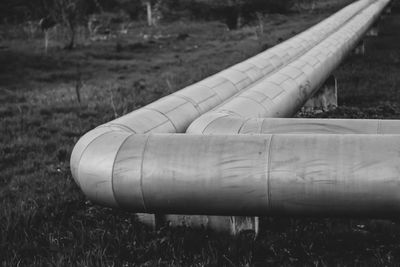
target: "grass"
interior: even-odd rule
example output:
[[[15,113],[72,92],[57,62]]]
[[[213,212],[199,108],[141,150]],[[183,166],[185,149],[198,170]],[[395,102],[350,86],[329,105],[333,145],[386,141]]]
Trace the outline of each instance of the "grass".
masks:
[[[72,179],[69,168],[69,158],[73,146],[81,135],[100,124],[144,105],[257,53],[265,45],[271,46],[319,21],[336,7],[332,6],[321,8],[311,14],[272,15],[264,19],[265,32],[261,37],[255,33],[257,25],[246,27],[237,31],[227,31],[223,24],[216,22],[189,22],[164,25],[155,30],[137,26],[129,35],[118,39],[80,45],[75,51],[68,52],[58,48],[58,43],[53,40],[48,55],[43,54],[40,38],[28,41],[22,36],[3,37],[0,47],[6,47],[0,51],[0,264],[4,266],[71,266],[128,266],[132,265],[222,266],[308,265],[312,266],[351,265],[396,265],[400,260],[400,227],[396,221],[356,219],[302,218],[262,218],[261,234],[254,240],[252,233],[244,233],[236,238],[210,232],[183,228],[172,229],[164,228],[155,231],[137,222],[135,215],[94,205],[85,198]],[[316,115],[320,117],[351,118],[400,118],[399,71],[400,38],[396,32],[400,29],[399,16],[395,14],[382,22],[382,37],[368,40],[368,52],[365,57],[351,56],[336,72],[339,82],[339,108],[334,111]],[[162,33],[162,39],[143,40],[143,33],[155,36]],[[79,90],[81,102],[77,101],[77,83]],[[176,38],[185,34],[189,35],[185,38]]]

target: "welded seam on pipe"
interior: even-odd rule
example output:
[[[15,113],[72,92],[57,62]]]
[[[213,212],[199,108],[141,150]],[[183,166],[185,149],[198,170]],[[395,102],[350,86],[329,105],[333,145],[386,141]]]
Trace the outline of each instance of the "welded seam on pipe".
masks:
[[[191,99],[185,96],[181,95],[174,95],[175,97],[185,100],[193,105],[197,111],[200,117],[202,113],[201,112],[199,105],[200,104],[204,102],[204,99],[202,102],[196,103]],[[207,100],[213,97],[215,95],[211,96],[205,99]]]
[[[82,151],[79,158],[77,170],[78,176],[79,174],[79,167],[81,163],[81,160],[86,151],[93,142],[94,142],[101,137],[110,132],[111,131],[107,131],[107,132],[102,133],[91,140],[88,144]],[[76,183],[80,184],[79,182]]]
[[[178,133],[177,127],[174,123],[168,116],[168,115],[162,112],[155,109],[146,107],[147,110],[150,110],[158,113],[165,117],[167,120],[168,121],[169,121],[174,128],[176,133],[177,131]],[[157,127],[153,127],[152,129],[147,130],[147,132],[149,132],[153,129]],[[161,124],[161,125],[165,123],[165,122]]]
[[[150,132],[154,129],[169,122],[175,129],[176,131],[176,126],[174,124],[169,118],[168,116],[167,116],[163,113],[157,110],[150,108],[146,107],[142,108],[148,110],[153,111],[161,115],[165,118],[166,118],[166,121],[164,121],[156,125],[151,128],[146,130],[144,133],[146,133]]]
[[[123,130],[133,133],[137,134],[136,133],[133,129],[126,125],[119,123],[106,123],[108,124],[104,124],[97,127],[107,127],[111,126],[121,128],[121,130]]]
[[[204,134],[206,131],[209,125],[215,121],[212,121],[204,127],[204,130],[203,128],[201,133]],[[216,120],[221,119],[225,117],[229,117],[229,115],[225,115],[225,116],[219,118]]]
[[[128,135],[123,142],[122,142],[115,155],[113,163],[111,170],[111,185],[112,191],[115,201],[118,205],[119,207],[123,207],[122,206],[118,199],[116,192],[114,188],[114,177],[116,161],[120,152],[124,145],[127,141],[129,139],[130,135]]]
[[[144,191],[143,186],[143,170],[144,166],[145,152],[151,136],[150,134],[149,136],[147,136],[144,147],[143,148],[141,160],[140,173],[140,187],[141,195],[143,203],[144,208],[144,212],[147,212],[148,210],[148,208],[146,204]]]
[[[150,128],[143,132],[144,134],[151,133],[151,131],[161,126],[166,124],[171,123],[171,124],[175,129],[175,127],[168,119],[167,121],[163,121],[163,122],[156,125],[151,128]]]
[[[268,145],[267,148],[267,158],[268,156],[266,169],[267,179],[267,205],[270,210],[272,205],[271,200],[271,184],[270,179],[271,181],[270,174],[271,165],[272,159],[271,161],[272,155],[272,144],[274,135],[272,134],[269,139]]]

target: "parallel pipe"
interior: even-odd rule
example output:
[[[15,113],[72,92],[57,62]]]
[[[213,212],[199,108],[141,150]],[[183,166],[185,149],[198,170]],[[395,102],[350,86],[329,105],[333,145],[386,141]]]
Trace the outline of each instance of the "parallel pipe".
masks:
[[[249,86],[260,79],[278,70],[284,66],[298,58],[337,30],[362,10],[371,4],[372,0],[362,0],[349,5],[320,23],[282,43],[255,56],[185,88],[177,92],[162,98],[157,101],[106,124],[123,128],[134,133],[165,133],[184,132],[191,122],[198,117]]]
[[[211,124],[210,128],[219,134],[315,134],[400,134],[400,120],[379,120],[357,119],[312,119],[290,118],[260,118],[244,119],[231,116],[229,119],[222,119],[222,123],[215,121],[216,125]],[[220,232],[228,232],[235,235],[244,230],[252,230],[257,234],[259,230],[259,217],[229,216],[191,215],[165,215],[158,224],[163,225],[167,223],[173,225],[183,225],[198,228],[206,227],[205,228]],[[205,129],[204,134],[209,134],[208,129]],[[157,225],[156,221],[153,221],[151,225]]]
[[[330,41],[318,46],[318,52],[294,62],[292,66],[285,68],[291,79],[284,79],[279,84],[284,90],[274,96],[282,102],[288,105],[281,108],[282,114],[291,114],[299,105],[298,93],[291,93],[292,80],[302,80],[305,76],[295,71],[304,68],[304,74],[311,75],[313,84],[300,88],[302,93],[314,90],[324,79],[324,75],[332,70],[333,66],[339,64],[353,40],[359,38],[388,1],[380,0],[363,11],[344,26],[342,25],[370,3],[370,1],[359,1],[306,32],[274,48],[194,85],[177,92],[143,108],[95,129],[83,136],[75,147],[71,157],[71,170],[76,181],[87,196],[96,203],[114,207],[121,207],[136,212],[153,212],[187,214],[244,215],[259,215],[273,213],[281,209],[269,209],[279,204],[280,192],[276,195],[278,202],[272,202],[269,197],[267,202],[259,200],[271,194],[271,190],[284,190],[267,185],[279,184],[280,178],[278,172],[271,180],[269,175],[274,172],[269,163],[273,154],[284,158],[284,152],[276,153],[273,145],[283,145],[287,142],[314,140],[309,142],[317,144],[314,150],[324,156],[324,152],[320,150],[326,140],[294,135],[287,137],[277,136],[273,138],[283,142],[272,142],[272,136],[263,135],[255,136],[204,136],[164,135],[146,136],[138,133],[168,133],[183,132],[193,120],[238,92],[247,90],[249,85],[272,73],[302,55],[337,29],[343,26]],[[217,201],[208,207],[203,206],[208,195]],[[310,147],[298,147],[297,154],[314,148]],[[338,141],[334,137],[327,139],[330,144]],[[360,144],[353,142],[353,148],[360,150]],[[277,82],[283,76],[275,75],[273,81]],[[250,106],[239,104],[244,111]],[[261,188],[255,189],[256,185],[266,187],[266,191]],[[355,20],[365,26],[353,25]],[[337,60],[331,59],[332,55],[339,56]],[[267,204],[268,209],[257,209]],[[312,64],[314,68],[307,68],[306,64]],[[222,203],[217,196],[219,189]],[[393,194],[386,197],[393,201]],[[244,97],[250,97],[255,91],[250,91],[249,95]],[[340,38],[347,38],[345,42],[341,42]],[[332,196],[339,193],[333,190]],[[268,175],[267,183],[263,180]],[[393,167],[389,164],[382,167]],[[332,159],[327,157],[324,162]],[[251,181],[257,182],[250,186]],[[248,176],[249,181],[243,181]],[[192,192],[194,199],[190,199]],[[341,208],[339,213],[345,212]],[[234,98],[243,98],[243,95]]]
[[[205,134],[284,134],[400,134],[400,120],[343,119],[315,119],[293,118],[257,118],[245,119],[231,116],[229,117],[223,117],[219,120],[215,120],[206,127],[203,132]]]
[[[109,125],[120,126],[136,133],[146,133],[150,132],[155,133],[179,133],[184,132],[191,122],[198,117],[238,93],[247,89],[250,85],[263,78],[280,69],[301,56],[341,27],[361,11],[371,4],[372,0],[361,0],[350,5],[316,25],[284,42],[253,57],[224,70],[212,76],[165,97],[138,110],[121,117],[108,123]]]
[[[82,161],[82,155],[89,144],[98,137],[110,131],[125,131],[131,133],[169,133],[184,132],[193,120],[230,97],[239,91],[244,90],[249,83],[267,75],[293,60],[325,38],[370,4],[371,0],[361,0],[350,5],[317,25],[285,42],[270,49],[256,56],[184,89],[133,112],[100,126],[84,135],[75,146],[71,158],[71,171],[75,180],[79,185],[78,173],[79,165],[88,163]],[[258,71],[250,71],[258,66]],[[252,75],[255,73],[262,73],[262,75]]]
[[[216,108],[211,111],[206,113],[194,121],[189,127],[187,132],[196,134],[205,133],[205,128],[210,133],[216,133],[227,132],[222,127],[218,126],[215,131],[210,128],[211,124],[218,125],[226,125],[236,118],[277,117],[292,117],[316,91],[358,43],[390,1],[388,0],[379,0],[372,4],[356,16],[340,29],[295,61],[289,64],[275,73],[261,80],[245,91]]]

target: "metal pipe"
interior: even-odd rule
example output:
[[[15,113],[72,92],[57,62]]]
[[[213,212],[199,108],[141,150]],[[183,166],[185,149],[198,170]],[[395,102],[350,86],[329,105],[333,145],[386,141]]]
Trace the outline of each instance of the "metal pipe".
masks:
[[[190,125],[187,131],[189,133],[203,133],[209,124],[213,123],[213,119],[218,119],[218,123],[224,124],[229,124],[229,119],[234,118],[279,117],[289,117],[293,116],[324,82],[335,69],[344,59],[347,54],[353,49],[378,17],[390,1],[388,0],[379,0],[372,4],[357,15],[339,30],[327,38],[298,59],[275,73],[259,81],[245,91],[209,112],[201,116]]]
[[[133,212],[185,214],[260,216],[275,214],[336,216],[341,215],[382,217],[395,216],[400,212],[400,135],[202,135],[161,134],[157,135],[127,135],[123,132],[112,132],[103,135],[89,145],[83,157],[91,158],[91,166],[83,165],[79,172],[80,185],[85,194],[95,202],[112,207],[118,206]]]
[[[311,119],[289,118],[256,118],[248,120],[237,118],[230,118],[230,120],[223,120],[222,124],[217,120],[204,131],[205,134],[275,134],[400,134],[400,120],[378,120],[356,119]],[[238,234],[243,230],[252,230],[257,234],[259,231],[259,217],[253,217],[233,216],[227,217],[221,216],[199,215],[175,215],[170,215],[158,216],[159,221],[152,221],[153,225],[172,225],[189,226],[193,228],[205,228],[212,229],[219,232],[227,232],[234,235]]]
[[[400,134],[400,120],[343,119],[315,119],[293,118],[255,118],[247,119],[231,116],[223,116],[214,118],[207,126],[204,130],[202,134]]]
[[[277,45],[253,57],[224,70],[201,81],[187,87],[175,93],[161,99],[136,111],[109,122],[109,124],[120,125],[136,133],[157,132],[184,132],[190,123],[197,117],[213,108],[237,93],[243,90],[256,81],[276,71],[299,57],[338,29],[362,10],[371,4],[372,0],[362,0],[349,5],[320,23],[297,35],[288,40]]]
[[[275,71],[303,54],[336,30],[370,4],[371,0],[361,0],[348,6],[327,19],[306,31],[256,56],[212,76],[204,80],[187,87],[171,95],[165,97],[140,109],[100,126],[101,129],[95,129],[83,136],[75,146],[71,158],[71,171],[74,178],[77,182],[77,171],[81,162],[82,155],[88,144],[100,135],[110,131],[126,131],[132,133],[175,133],[184,132],[192,121],[238,92],[247,88],[249,84]]]
[[[272,73],[292,61],[296,59],[335,31],[357,14],[372,1],[363,0],[349,6],[326,20],[303,33],[271,49],[202,81],[186,88],[127,115],[94,129],[81,138],[74,148],[71,158],[71,169],[74,179],[90,199],[98,203],[110,206],[132,208],[129,203],[145,203],[145,197],[142,190],[142,180],[132,179],[130,177],[142,176],[143,158],[149,140],[138,133],[172,133],[185,131],[188,125],[196,118],[235,94],[247,89],[249,85]],[[141,209],[151,213],[144,205]],[[172,161],[175,157],[168,152]],[[124,166],[122,169],[116,166]]]

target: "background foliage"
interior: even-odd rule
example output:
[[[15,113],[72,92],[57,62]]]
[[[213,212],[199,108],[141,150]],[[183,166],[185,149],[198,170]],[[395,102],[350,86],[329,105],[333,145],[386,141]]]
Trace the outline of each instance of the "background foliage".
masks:
[[[153,5],[158,4],[161,8],[163,13],[166,18],[171,19],[182,18],[182,16],[189,17],[194,17],[198,19],[214,19],[219,18],[226,19],[227,16],[234,16],[240,13],[246,17],[250,16],[255,12],[289,12],[295,0],[282,0],[278,1],[274,0],[219,0],[215,1],[209,0],[152,0]],[[47,16],[51,11],[64,2],[72,2],[79,7],[79,12],[85,14],[90,14],[98,12],[114,12],[122,10],[130,14],[132,19],[137,19],[144,16],[146,11],[143,5],[143,0],[47,0],[2,0],[0,3],[0,16],[3,22],[20,22],[27,19],[35,20]]]

